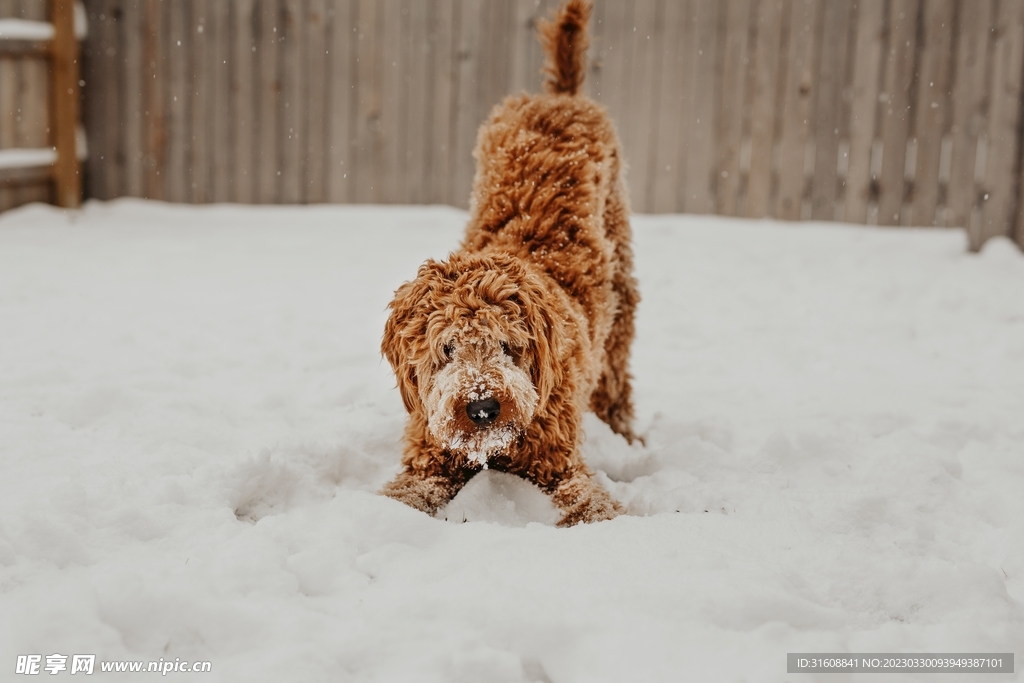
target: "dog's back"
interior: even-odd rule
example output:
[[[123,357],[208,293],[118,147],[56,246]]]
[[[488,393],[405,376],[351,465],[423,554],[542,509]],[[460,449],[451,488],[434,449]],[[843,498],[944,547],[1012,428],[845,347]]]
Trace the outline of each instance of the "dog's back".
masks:
[[[585,73],[585,53],[589,42],[587,28],[591,7],[587,0],[567,0],[552,21],[541,23],[540,38],[547,57],[545,94],[511,96],[497,106],[480,130],[476,149],[477,169],[471,201],[471,215],[462,249],[473,253],[505,252],[539,267],[582,307],[590,326],[588,333],[598,364],[622,367],[621,377],[601,376],[590,406],[619,432],[631,436],[628,425],[632,415],[625,361],[633,334],[633,312],[639,299],[633,274],[631,236],[619,140],[605,109],[580,92]]]
[[[512,96],[496,106],[487,122],[480,129],[476,150],[477,170],[471,202],[471,216],[463,247],[471,252],[503,251],[539,265],[583,305],[590,317],[607,302],[595,300],[622,265],[631,270],[630,239],[618,138],[605,109],[578,91],[584,81],[589,3],[581,0],[569,0],[553,20],[540,25],[540,37],[547,56],[545,94]],[[615,263],[624,256],[630,263]]]

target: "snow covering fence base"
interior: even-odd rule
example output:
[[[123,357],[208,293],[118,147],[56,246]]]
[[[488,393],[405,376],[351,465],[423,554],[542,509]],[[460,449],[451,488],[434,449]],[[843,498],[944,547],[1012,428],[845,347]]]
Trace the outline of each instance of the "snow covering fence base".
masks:
[[[52,201],[63,207],[76,207],[81,203],[82,186],[77,139],[79,116],[79,39],[84,37],[84,10],[72,0],[0,0],[0,210],[33,201]]]
[[[992,235],[1023,235],[1020,207],[1020,96],[1024,50],[1024,0],[732,0],[715,3],[696,0],[596,0],[586,91],[609,108],[623,138],[635,211],[651,213],[678,212],[968,228],[974,249]],[[86,51],[88,128],[95,152],[88,169],[88,192],[99,199],[127,195],[185,202],[304,203],[440,203],[464,206],[469,196],[476,129],[493,105],[508,93],[540,88],[541,55],[532,31],[536,20],[550,12],[556,0],[246,0],[158,2],[154,0],[98,0],[89,3],[91,32]]]

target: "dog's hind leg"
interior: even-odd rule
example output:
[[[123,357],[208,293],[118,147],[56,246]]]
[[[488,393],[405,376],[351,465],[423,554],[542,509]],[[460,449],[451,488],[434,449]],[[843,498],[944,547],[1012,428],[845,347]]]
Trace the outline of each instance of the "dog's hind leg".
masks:
[[[609,201],[605,216],[607,234],[615,245],[615,264],[612,287],[617,302],[615,317],[608,337],[605,343],[605,363],[598,384],[591,397],[590,406],[599,418],[610,426],[613,431],[622,435],[631,443],[638,438],[633,431],[633,411],[631,378],[629,367],[630,350],[634,336],[635,309],[639,301],[638,285],[633,275],[633,254],[630,246],[631,232],[625,209],[615,196]]]

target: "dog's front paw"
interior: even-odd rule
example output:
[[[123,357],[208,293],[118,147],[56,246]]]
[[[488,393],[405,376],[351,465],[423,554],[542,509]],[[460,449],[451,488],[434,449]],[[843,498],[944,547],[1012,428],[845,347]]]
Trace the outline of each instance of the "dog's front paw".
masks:
[[[611,519],[625,512],[621,505],[615,501],[605,489],[595,482],[585,473],[578,473],[557,485],[552,497],[553,502],[564,513],[557,525],[561,527],[568,527],[583,523],[592,523]]]
[[[448,478],[435,476],[425,476],[412,472],[404,471],[381,489],[381,494],[432,515],[449,502],[455,496],[460,488]]]

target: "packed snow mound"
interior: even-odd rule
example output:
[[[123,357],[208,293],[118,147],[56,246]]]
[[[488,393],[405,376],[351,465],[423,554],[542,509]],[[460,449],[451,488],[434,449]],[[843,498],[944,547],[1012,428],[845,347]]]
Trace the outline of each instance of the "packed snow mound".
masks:
[[[961,233],[673,216],[634,219],[637,271],[642,293],[632,365],[641,443],[628,444],[592,415],[585,417],[584,457],[629,514],[601,524],[559,530],[550,500],[531,484],[506,474],[484,471],[434,519],[375,493],[398,469],[405,412],[378,344],[392,293],[427,257],[442,258],[458,245],[465,213],[441,207],[188,207],[123,199],[70,212],[34,205],[0,215],[0,670],[13,675],[17,655],[95,654],[100,661],[210,661],[209,681],[785,681],[786,652],[1024,652],[1024,256],[1006,239],[968,255]],[[149,680],[153,674],[118,673],[117,680]]]

